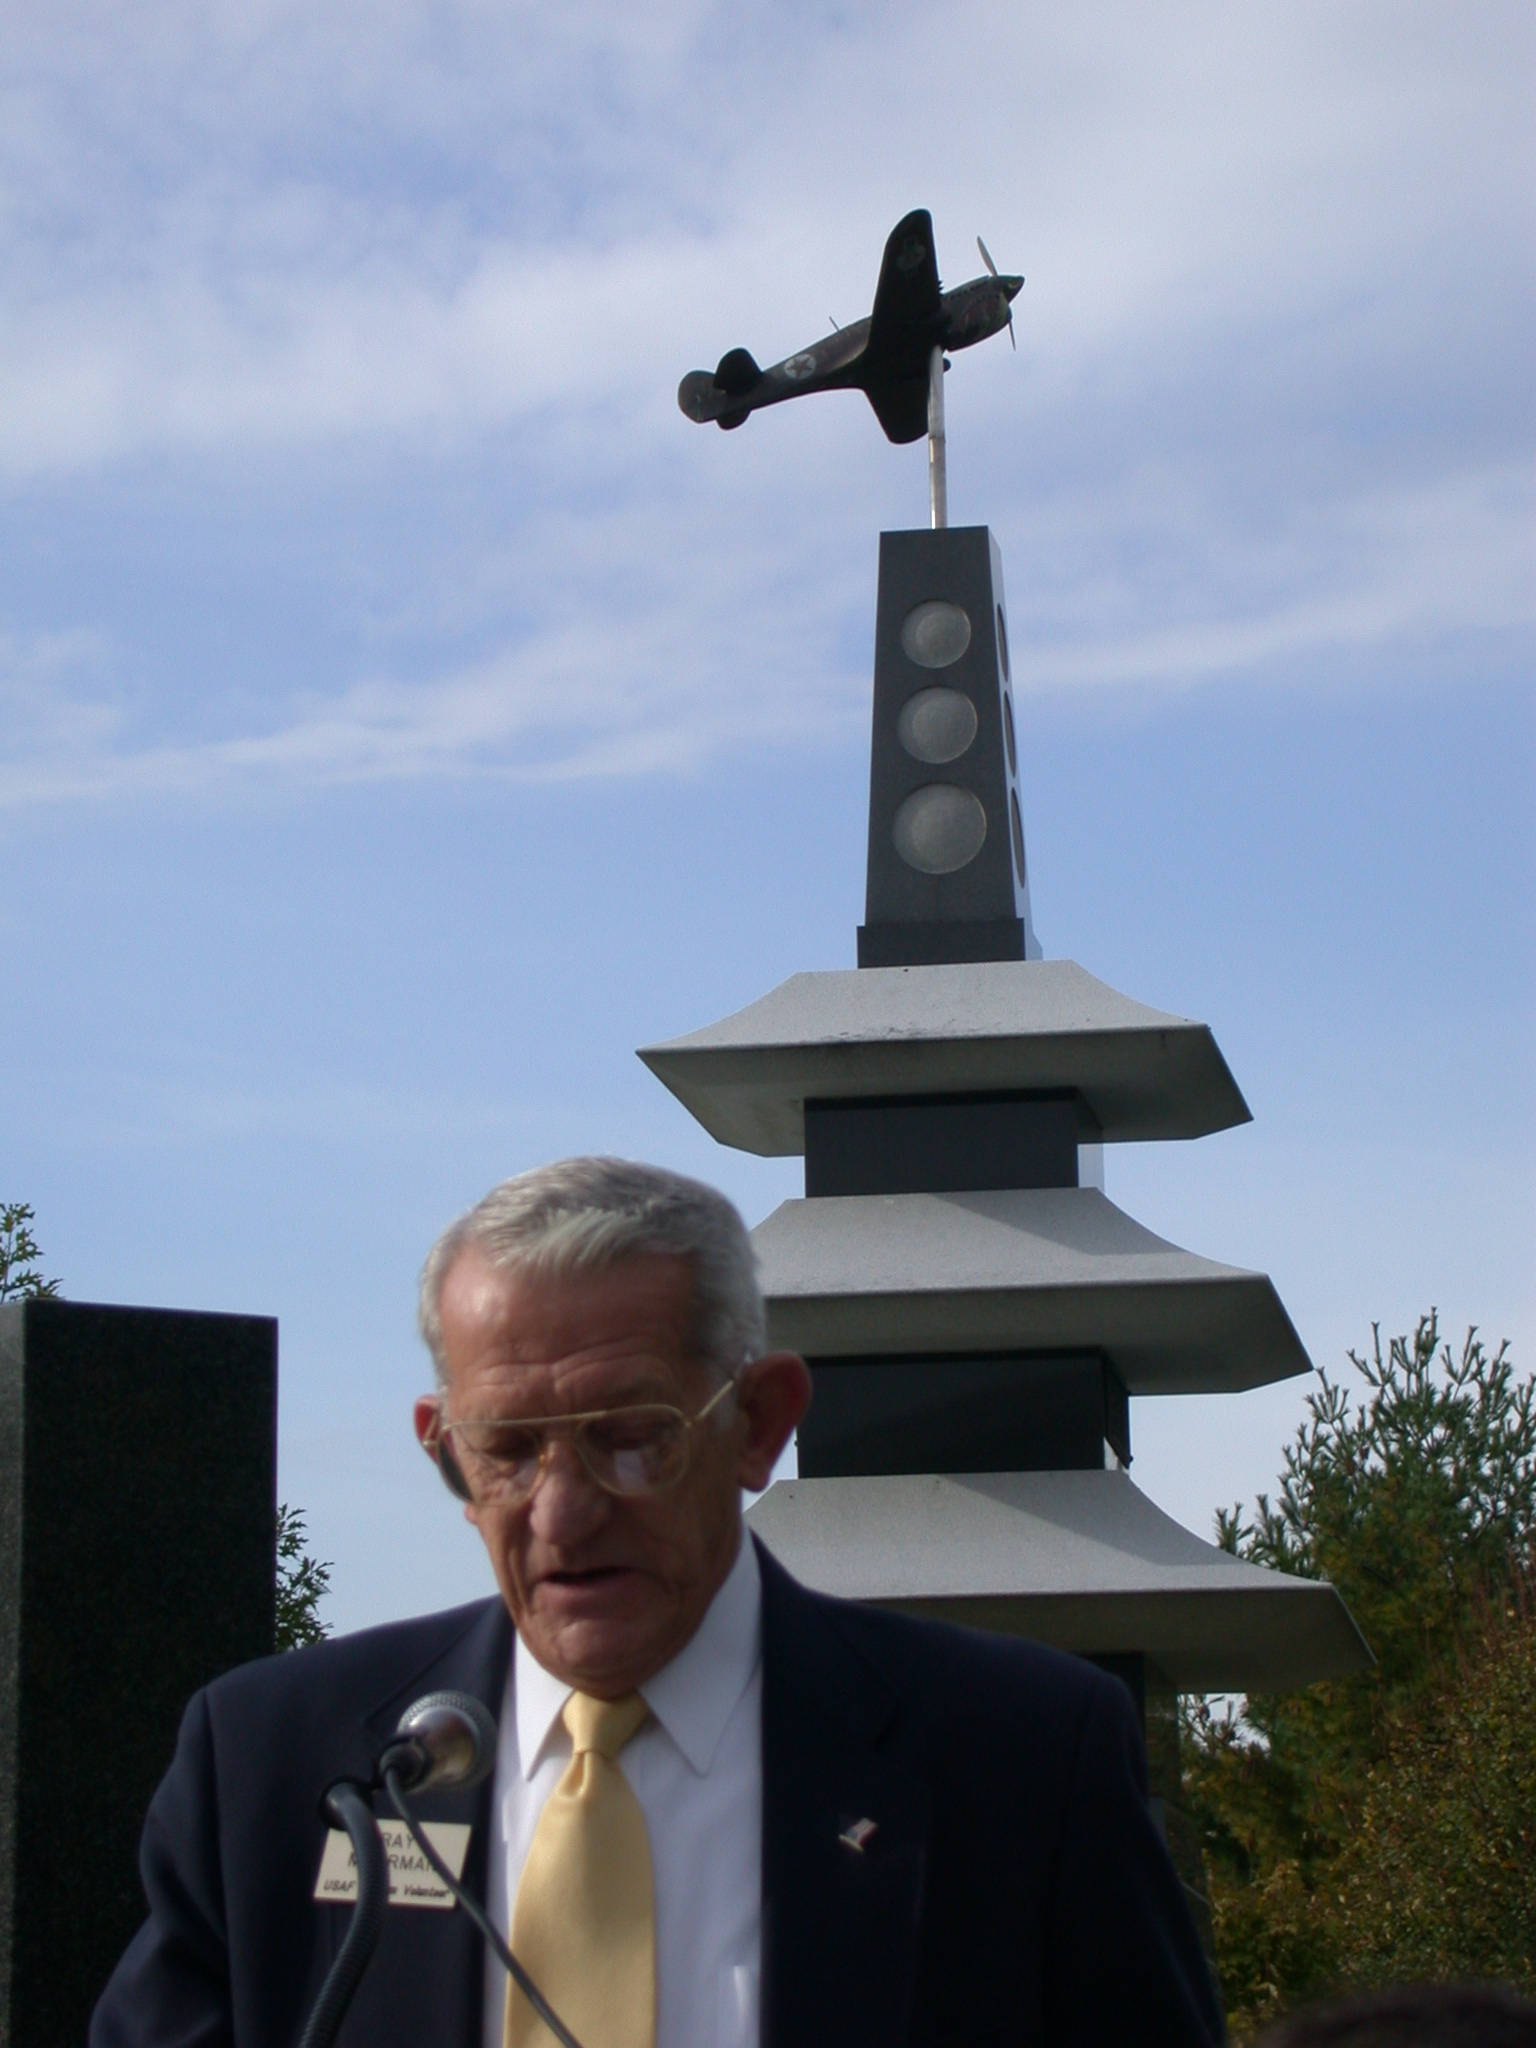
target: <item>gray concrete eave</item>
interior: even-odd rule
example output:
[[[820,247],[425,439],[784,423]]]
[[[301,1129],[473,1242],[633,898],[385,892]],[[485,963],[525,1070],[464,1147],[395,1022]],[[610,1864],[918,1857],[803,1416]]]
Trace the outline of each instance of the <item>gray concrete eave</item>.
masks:
[[[735,1015],[686,1036],[640,1049],[638,1055],[718,1142],[762,1155],[797,1155],[804,1151],[805,1100],[1069,1088],[1079,1091],[1108,1142],[1198,1137],[1245,1122],[1251,1114],[1207,1026],[1134,1002],[1069,961],[996,961],[800,973]]]
[[[825,1197],[785,1201],[754,1230],[772,1344],[820,1358],[1094,1349],[1107,1353],[1131,1393],[1231,1392],[1266,1384],[1312,1369],[1299,1339],[1268,1276],[1214,1262],[1167,1243],[1128,1216],[1094,1188]]]
[[[778,1482],[748,1510],[748,1524],[797,1579],[821,1591],[902,1611],[1025,1636],[1082,1654],[1145,1654],[1176,1690],[1193,1692],[1285,1690],[1365,1668],[1371,1655],[1334,1587],[1249,1565],[1200,1540],[1162,1512],[1120,1471],[806,1479]]]

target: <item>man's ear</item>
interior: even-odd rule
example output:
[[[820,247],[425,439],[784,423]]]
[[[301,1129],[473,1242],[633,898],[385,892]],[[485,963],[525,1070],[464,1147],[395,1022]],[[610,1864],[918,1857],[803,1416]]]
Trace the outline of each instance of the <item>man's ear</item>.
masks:
[[[441,1435],[442,1399],[441,1395],[423,1395],[418,1398],[414,1406],[413,1419],[419,1442],[436,1465],[449,1491],[462,1501],[470,1502],[472,1498],[467,1482],[447,1440]]]
[[[737,1396],[738,1413],[745,1426],[738,1456],[737,1478],[742,1489],[757,1493],[767,1486],[775,1464],[810,1403],[812,1390],[810,1370],[801,1356],[787,1351],[767,1354],[748,1365],[739,1376]]]

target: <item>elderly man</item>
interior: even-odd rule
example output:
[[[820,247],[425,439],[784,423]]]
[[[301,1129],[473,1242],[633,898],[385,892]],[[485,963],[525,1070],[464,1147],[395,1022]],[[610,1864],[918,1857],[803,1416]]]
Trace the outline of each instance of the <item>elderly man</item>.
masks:
[[[500,1717],[491,1784],[422,1797],[423,1816],[469,1827],[466,1872],[559,2016],[588,2048],[892,2048],[901,2043],[1207,2044],[1221,2035],[1209,1979],[1144,1800],[1139,1736],[1125,1689],[1084,1663],[1019,1642],[918,1623],[809,1594],[743,1535],[740,1492],[762,1488],[811,1394],[805,1362],[764,1348],[762,1308],[745,1228],[723,1196],[675,1175],[614,1160],[571,1160],[504,1183],[443,1235],[423,1270],[421,1320],[439,1385],[416,1403],[416,1432],[485,1544],[501,1598],[355,1636],[233,1672],[195,1699],[146,1827],[143,1867],[151,1917],[120,1965],[94,2020],[92,2048],[219,2043],[288,2048],[345,1932],[350,1907],[316,1900],[324,1786],[366,1770],[406,1704],[438,1687],[473,1691]],[[341,2038],[378,2047],[541,2048],[553,2038],[457,1912],[394,1906]]]

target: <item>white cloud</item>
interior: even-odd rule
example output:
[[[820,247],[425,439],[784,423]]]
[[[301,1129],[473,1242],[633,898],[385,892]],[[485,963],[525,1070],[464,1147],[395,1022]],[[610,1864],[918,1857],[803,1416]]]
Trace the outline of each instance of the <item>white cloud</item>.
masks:
[[[974,229],[1027,274],[1016,360],[998,342],[957,364],[950,461],[956,517],[987,516],[1010,555],[1016,634],[1042,687],[1238,678],[1344,649],[1384,658],[1412,638],[1527,626],[1518,249],[1529,144],[1518,87],[1530,16],[1513,5],[1286,4],[996,8],[985,0],[838,10],[518,6],[151,0],[130,18],[96,4],[26,9],[5,95],[0,250],[15,288],[0,338],[0,476],[64,509],[135,473],[153,477],[169,530],[196,524],[210,479],[228,503],[260,465],[268,506],[345,496],[349,450],[361,470],[348,509],[388,584],[371,637],[304,693],[275,680],[258,721],[214,675],[182,688],[199,717],[152,706],[103,627],[88,573],[26,644],[85,650],[67,671],[13,659],[3,805],[148,791],[452,774],[633,774],[690,768],[721,748],[844,731],[862,711],[873,524],[921,517],[921,460],[886,447],[853,397],[787,408],[726,439],[681,422],[670,397],[679,373],[741,340],[765,359],[866,308],[885,232],[906,205],[932,204],[947,276],[967,275]],[[431,469],[442,505],[490,446],[506,470],[492,525],[428,530],[411,502],[410,463]],[[0,586],[0,615],[37,621],[36,600]],[[305,545],[268,514],[264,552]],[[376,487],[390,532],[366,527]]]
[[[119,707],[60,702],[46,715],[43,738],[0,761],[0,808],[175,791],[216,796],[251,782],[302,787],[444,775],[540,780],[689,771],[723,748],[792,742],[803,745],[856,728],[863,717],[864,676],[836,658],[837,630],[852,593],[841,574],[816,576],[817,523],[745,550],[715,547],[709,504],[676,523],[658,549],[639,505],[582,518],[565,515],[485,568],[509,605],[532,621],[490,656],[444,670],[367,676],[335,687],[280,697],[270,724],[179,739],[148,738]],[[70,716],[76,721],[76,745],[43,743]],[[772,594],[795,591],[794,603],[773,607]],[[743,629],[752,633],[752,658],[742,661]],[[631,574],[638,558],[650,573]]]
[[[100,636],[84,628],[24,635],[0,632],[0,730],[4,736],[4,750],[11,758],[60,759],[97,750],[110,743],[122,723],[120,709],[84,694],[80,676],[99,669],[107,652]]]
[[[492,655],[440,673],[370,675],[332,690],[281,699],[270,725],[182,741],[144,740],[122,706],[84,696],[72,664],[100,665],[94,643],[43,645],[11,659],[0,701],[27,708],[0,774],[0,808],[175,791],[221,798],[243,785],[321,786],[449,775],[537,781],[690,772],[722,750],[843,740],[866,718],[870,586],[814,515],[774,543],[710,536],[711,502],[662,549],[648,548],[638,507],[584,520],[569,514],[486,572],[534,623]],[[1529,488],[1522,473],[1509,466],[1339,503],[1309,534],[1222,533],[1209,508],[1177,506],[1178,479],[1141,480],[1114,506],[1090,495],[1023,526],[1017,570],[1070,520],[1077,560],[1047,599],[1020,578],[1013,625],[1021,680],[1030,691],[1116,686],[1179,688],[1260,673],[1307,686],[1330,655],[1382,657],[1454,632],[1530,626],[1536,609],[1526,557]],[[1161,518],[1216,548],[1158,608],[1147,606],[1140,564],[1117,585],[1105,573],[1105,530],[1155,529]],[[839,655],[851,618],[859,653]]]
[[[636,24],[608,9],[234,6],[208,11],[154,0],[130,17],[85,7],[52,34],[35,18],[33,60],[13,86],[8,252],[14,311],[0,355],[11,399],[0,422],[0,467],[33,475],[135,453],[476,425],[676,380],[681,338],[746,333],[772,354],[796,346],[806,325],[863,311],[889,222],[910,203],[933,203],[950,274],[968,272],[975,228],[1038,280],[1026,313],[1034,354],[1078,364],[1101,349],[1185,346],[1190,333],[1338,307],[1342,295],[1386,286],[1393,300],[1432,290],[1458,245],[1510,230],[1520,210],[1519,11],[1473,4],[1451,23],[1421,8],[1289,6],[1001,10],[980,4],[854,11],[839,31],[806,11],[782,28],[773,60],[743,78],[740,53],[770,41],[768,20],[679,5]]]
[[[1049,508],[1057,542],[1068,520],[1080,575],[1065,577],[1048,600],[1037,600],[1025,657],[1035,687],[1074,689],[1093,684],[1197,683],[1261,671],[1307,684],[1320,657],[1373,650],[1377,665],[1410,646],[1457,634],[1530,628],[1536,621],[1528,542],[1536,495],[1523,468],[1504,462],[1459,475],[1340,496],[1309,519],[1295,519],[1280,532],[1224,523],[1217,504],[1190,504],[1200,489],[1175,475],[1147,478],[1118,512],[1117,530],[1173,528],[1175,539],[1165,546],[1183,580],[1149,618],[1139,574],[1117,582],[1106,572],[1104,504],[1088,496]]]

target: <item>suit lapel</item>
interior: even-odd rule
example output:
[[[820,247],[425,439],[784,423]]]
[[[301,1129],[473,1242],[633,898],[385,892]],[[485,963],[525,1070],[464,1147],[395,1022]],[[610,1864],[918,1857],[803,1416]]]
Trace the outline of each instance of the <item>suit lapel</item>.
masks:
[[[840,2048],[892,2048],[907,2038],[921,1914],[930,1801],[899,1703],[888,1684],[847,1641],[830,1606],[798,1587],[759,1545],[764,1604],[763,2048],[791,2048],[811,2040],[837,2041]]]
[[[348,2045],[392,2040],[442,2043],[467,2048],[478,2041],[483,1999],[483,1941],[462,1910],[390,1906],[377,1952],[361,1983],[339,2041]],[[427,1692],[460,1689],[481,1699],[495,1717],[499,1712],[511,1657],[511,1624],[499,1599],[487,1603],[443,1654],[429,1661],[377,1703],[356,1728],[353,1769],[364,1778],[407,1706]],[[463,1882],[477,1900],[485,1897],[492,1780],[464,1791],[430,1792],[411,1803],[416,1819],[466,1822],[472,1829]],[[321,1908],[335,1916],[334,1940],[344,1936],[346,1908]],[[387,1795],[379,1794],[374,1805],[381,1818],[395,1815]]]

